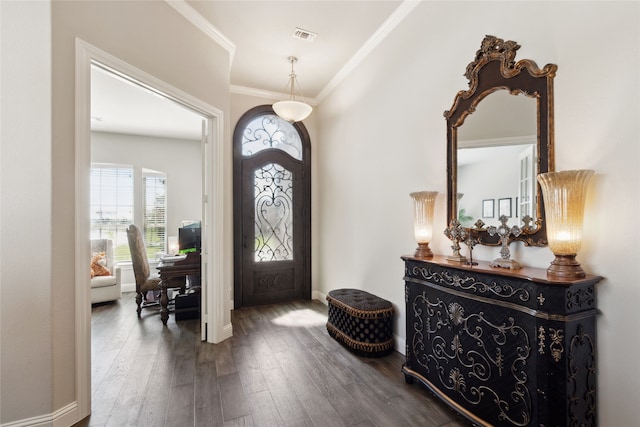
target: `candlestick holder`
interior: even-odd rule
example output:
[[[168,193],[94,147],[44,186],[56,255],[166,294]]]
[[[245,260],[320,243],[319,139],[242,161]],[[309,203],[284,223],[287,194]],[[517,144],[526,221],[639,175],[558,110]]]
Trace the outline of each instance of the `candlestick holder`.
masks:
[[[501,246],[500,253],[501,257],[496,259],[489,264],[493,267],[498,267],[512,269],[520,269],[521,267],[517,261],[510,259],[509,240],[510,236],[518,237],[523,232],[517,225],[510,228],[507,224],[508,218],[503,215],[499,217],[501,225],[497,227],[493,226],[488,227],[487,232],[492,236],[498,235]]]
[[[453,219],[448,227],[444,230],[444,234],[452,241],[452,246],[453,254],[446,258],[448,261],[462,263],[466,262],[466,257],[460,254],[460,250],[461,248],[459,242],[464,241],[467,237],[467,233],[466,229],[462,227],[460,223],[457,219]]]

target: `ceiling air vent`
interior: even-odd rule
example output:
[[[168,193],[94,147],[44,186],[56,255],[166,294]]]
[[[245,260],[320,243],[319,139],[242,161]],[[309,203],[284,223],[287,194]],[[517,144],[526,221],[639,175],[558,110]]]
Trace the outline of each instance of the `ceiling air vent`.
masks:
[[[317,34],[300,28],[296,28],[294,31],[293,36],[295,38],[311,42],[317,37]]]

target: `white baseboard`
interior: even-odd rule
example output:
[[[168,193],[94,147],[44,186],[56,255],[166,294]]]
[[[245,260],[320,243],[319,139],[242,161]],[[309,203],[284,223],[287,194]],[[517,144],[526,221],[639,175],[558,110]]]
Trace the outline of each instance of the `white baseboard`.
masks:
[[[400,354],[405,355],[406,355],[406,340],[403,338],[398,336],[394,336],[395,340],[395,350],[399,352]]]
[[[223,327],[223,331],[224,339],[231,338],[233,335],[233,328],[232,323],[228,323],[230,324],[227,324]]]
[[[66,427],[74,424],[79,421],[78,418],[78,412],[77,402],[73,402],[52,413],[26,419],[14,421],[7,423],[1,424],[1,427]]]
[[[326,299],[326,294],[324,294],[318,291],[313,291],[312,294],[312,298],[313,300],[317,300],[321,302],[326,305],[328,305],[328,303]]]

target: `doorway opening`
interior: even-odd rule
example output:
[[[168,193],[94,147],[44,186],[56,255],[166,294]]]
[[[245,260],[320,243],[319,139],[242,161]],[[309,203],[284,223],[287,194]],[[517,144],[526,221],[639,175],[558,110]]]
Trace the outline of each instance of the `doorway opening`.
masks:
[[[172,243],[177,241],[178,232],[185,222],[198,223],[202,221],[203,154],[205,147],[202,122],[206,119],[201,115],[122,76],[114,73],[96,62],[91,65],[91,169],[90,192],[90,239],[109,239],[113,248],[113,260],[119,266],[122,291],[135,291],[135,279],[131,265],[126,229],[131,224],[137,225],[143,233],[147,256],[151,263],[151,272],[155,273],[155,267],[162,257],[177,252]]]
[[[83,418],[91,413],[91,314],[90,291],[85,278],[89,278],[89,263],[85,261],[90,253],[89,182],[91,159],[91,66],[96,64],[155,93],[181,105],[205,118],[203,129],[206,135],[201,158],[202,163],[202,239],[202,275],[203,279],[202,298],[203,303],[202,320],[202,338],[209,342],[216,343],[232,336],[228,298],[222,298],[229,291],[230,275],[223,266],[228,264],[230,256],[224,249],[231,246],[230,239],[224,236],[225,223],[230,220],[224,213],[223,203],[225,186],[222,111],[158,79],[79,39],[76,39],[76,107],[75,118],[76,126],[75,149],[75,260],[76,314],[76,397],[79,417]]]

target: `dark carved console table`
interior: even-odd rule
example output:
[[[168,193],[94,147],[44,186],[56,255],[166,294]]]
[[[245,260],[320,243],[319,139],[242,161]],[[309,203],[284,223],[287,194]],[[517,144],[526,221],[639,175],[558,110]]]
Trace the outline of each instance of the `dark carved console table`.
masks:
[[[584,279],[561,281],[547,279],[546,270],[529,268],[514,271],[492,268],[485,262],[473,267],[447,262],[444,257],[435,257],[430,261],[403,256],[405,264],[405,293],[407,322],[406,343],[406,361],[402,369],[408,383],[416,379],[447,404],[473,423],[480,425],[552,427],[557,426],[593,426],[597,425],[596,404],[596,297],[595,286],[602,278],[598,276],[588,276]]]

